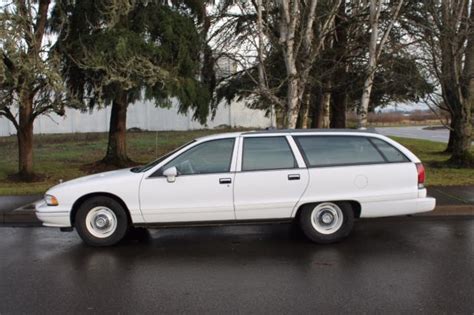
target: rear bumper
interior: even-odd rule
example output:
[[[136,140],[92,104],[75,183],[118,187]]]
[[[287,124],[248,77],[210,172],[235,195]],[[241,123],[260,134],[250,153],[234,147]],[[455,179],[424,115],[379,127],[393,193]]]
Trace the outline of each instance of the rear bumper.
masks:
[[[419,198],[417,202],[417,212],[424,212],[433,211],[436,205],[436,199],[431,197],[427,197],[425,198]]]
[[[420,213],[427,212],[434,210],[436,204],[436,200],[431,197],[423,197],[425,198],[420,198],[405,200],[388,201],[376,202],[369,202],[361,204],[361,217],[381,217],[403,215]]]
[[[70,209],[64,209],[57,207],[52,207],[47,205],[43,202],[36,205],[36,209],[35,214],[38,219],[42,222],[44,226],[53,227],[71,227],[70,216]]]

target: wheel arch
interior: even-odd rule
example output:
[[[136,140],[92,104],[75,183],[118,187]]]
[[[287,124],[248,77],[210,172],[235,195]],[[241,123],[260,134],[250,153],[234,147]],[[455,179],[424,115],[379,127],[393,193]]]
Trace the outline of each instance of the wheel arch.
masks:
[[[354,218],[360,218],[361,212],[361,205],[358,201],[354,200],[326,200],[328,201],[308,202],[304,203],[299,206],[295,214],[294,219],[297,220],[299,219],[299,215],[301,214],[302,210],[308,207],[313,207],[318,204],[324,202],[341,203],[345,202],[350,204],[353,212],[354,214]]]
[[[75,223],[75,217],[78,210],[83,203],[87,200],[94,197],[107,197],[112,199],[119,203],[125,210],[126,216],[127,214],[127,219],[129,224],[133,224],[132,223],[130,212],[127,206],[123,200],[119,197],[118,196],[111,193],[103,192],[93,192],[95,193],[90,193],[82,196],[74,202],[70,214],[70,218],[71,226],[73,227]]]

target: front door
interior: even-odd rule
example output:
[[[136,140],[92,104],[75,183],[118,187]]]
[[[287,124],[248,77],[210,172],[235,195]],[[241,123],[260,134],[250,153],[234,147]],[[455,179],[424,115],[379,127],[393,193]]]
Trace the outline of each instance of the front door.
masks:
[[[233,191],[234,173],[230,172],[234,148],[235,138],[226,138],[199,143],[172,160],[152,175],[142,180],[140,190],[140,205],[145,221],[150,223],[161,222],[187,222],[198,221],[231,220],[235,219],[233,201]],[[178,173],[174,182],[168,182],[167,178],[162,175],[163,171],[171,167],[177,167]]]
[[[274,219],[291,217],[294,208],[304,192],[309,180],[307,169],[299,166],[286,136],[267,136],[263,137],[243,137],[240,172],[236,172],[234,187],[234,201],[237,220],[258,219]]]

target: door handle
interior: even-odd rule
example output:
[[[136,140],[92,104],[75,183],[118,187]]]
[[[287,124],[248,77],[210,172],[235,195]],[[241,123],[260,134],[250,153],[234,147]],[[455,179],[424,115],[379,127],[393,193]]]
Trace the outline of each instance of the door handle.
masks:
[[[289,174],[288,176],[288,180],[300,180],[300,174]]]
[[[220,178],[219,181],[220,184],[231,184],[232,181],[231,178]]]

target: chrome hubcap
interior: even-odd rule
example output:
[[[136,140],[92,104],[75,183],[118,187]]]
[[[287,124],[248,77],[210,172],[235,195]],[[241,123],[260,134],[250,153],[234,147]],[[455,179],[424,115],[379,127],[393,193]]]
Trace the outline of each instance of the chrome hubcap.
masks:
[[[321,221],[325,224],[330,224],[334,219],[333,215],[331,213],[327,212],[325,212],[321,217]]]
[[[103,229],[110,225],[110,221],[109,220],[106,216],[102,215],[95,217],[95,221],[94,223],[97,229]]]
[[[86,217],[86,226],[89,233],[98,238],[104,238],[108,237],[114,233],[117,227],[117,219],[115,213],[110,209],[106,207],[100,206],[101,207],[96,207],[90,210]]]
[[[313,228],[318,232],[322,234],[331,234],[337,232],[341,228],[344,219],[342,211],[336,204],[332,203],[321,203],[316,206],[313,210],[311,216],[311,220]]]

